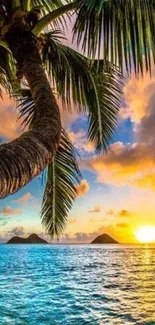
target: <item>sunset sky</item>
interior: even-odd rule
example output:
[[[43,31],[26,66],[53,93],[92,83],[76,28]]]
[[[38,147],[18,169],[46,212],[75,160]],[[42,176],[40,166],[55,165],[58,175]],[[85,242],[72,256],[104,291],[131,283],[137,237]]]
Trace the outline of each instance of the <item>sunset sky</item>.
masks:
[[[151,225],[155,225],[155,138],[154,134],[155,116],[155,69],[150,80],[149,75],[144,75],[143,80],[141,78],[137,79],[134,74],[129,78],[125,77],[124,84],[123,95],[117,132],[109,149],[108,154],[102,154],[97,157],[92,144],[87,142],[86,135],[87,123],[85,117],[67,116],[63,113],[62,118],[71,138],[81,157],[80,163],[83,176],[83,180],[78,189],[79,194],[69,215],[68,224],[64,235],[60,240],[64,242],[89,242],[99,234],[106,232],[122,243],[130,243],[136,241],[134,233],[139,226],[147,224]],[[2,242],[14,235],[26,236],[33,232],[43,235],[44,230],[41,225],[40,213],[41,203],[44,186],[40,176],[24,188],[14,195],[0,201],[0,241]],[[1,141],[8,141],[18,136],[22,131],[18,122],[17,125],[17,116],[18,112],[5,95],[4,100],[0,100],[0,137]]]

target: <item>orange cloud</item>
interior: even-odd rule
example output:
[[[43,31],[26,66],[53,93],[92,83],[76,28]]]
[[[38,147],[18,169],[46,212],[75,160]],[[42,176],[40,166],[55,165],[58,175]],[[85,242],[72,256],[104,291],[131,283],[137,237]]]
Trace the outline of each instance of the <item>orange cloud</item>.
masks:
[[[89,213],[99,213],[101,210],[101,206],[99,205],[94,206],[90,211],[89,209]]]
[[[18,199],[16,200],[15,201],[15,202],[20,203],[24,203],[33,199],[34,199],[34,198],[30,192],[28,192],[26,193]]]
[[[121,217],[127,217],[131,215],[132,214],[128,211],[126,210],[122,210],[120,211],[119,211],[118,215]]]
[[[149,114],[150,108],[150,101],[154,96],[155,90],[154,92],[155,86],[155,69],[154,69],[151,76],[147,73],[144,74],[143,79],[140,76],[139,78],[133,73],[125,85],[123,91],[124,95],[124,99],[126,108],[122,108],[120,111],[120,115],[121,117],[126,119],[126,118],[130,117],[133,122],[139,123],[143,117]]]
[[[23,236],[25,234],[24,227],[22,226],[18,226],[13,228],[7,232],[7,236],[11,236],[9,235],[14,236]]]
[[[77,196],[78,197],[80,197],[86,195],[89,190],[89,183],[84,179],[79,183],[81,184],[78,184],[76,188]]]
[[[103,154],[97,157],[97,156],[88,159],[84,159],[81,163],[81,167],[94,171],[97,175],[97,180],[101,183],[110,184],[118,186],[122,186],[127,184],[132,185],[139,187],[146,187],[154,190],[155,188],[155,142],[142,143],[129,144],[125,145],[119,142],[112,145],[107,155]]]
[[[4,207],[1,211],[0,209],[0,213],[4,216],[19,215],[20,215],[24,212],[20,209],[12,208],[8,206]]]
[[[93,152],[95,148],[93,143],[87,140],[87,136],[85,131],[83,130],[78,131],[80,132],[74,133],[73,131],[69,133],[69,136],[73,144],[76,148],[77,149],[81,151],[82,150],[84,150],[89,153]]]

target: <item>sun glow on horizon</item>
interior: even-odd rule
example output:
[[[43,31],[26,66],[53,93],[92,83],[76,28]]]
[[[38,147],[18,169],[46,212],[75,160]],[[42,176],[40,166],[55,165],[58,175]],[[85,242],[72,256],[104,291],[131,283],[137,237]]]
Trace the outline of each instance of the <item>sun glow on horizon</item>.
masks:
[[[137,240],[142,243],[153,243],[155,240],[155,226],[142,226],[140,227],[135,231],[135,235]]]

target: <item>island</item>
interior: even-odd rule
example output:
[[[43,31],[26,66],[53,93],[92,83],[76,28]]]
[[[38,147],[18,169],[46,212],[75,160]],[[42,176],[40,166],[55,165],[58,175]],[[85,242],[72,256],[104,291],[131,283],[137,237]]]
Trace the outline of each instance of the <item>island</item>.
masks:
[[[91,243],[92,244],[119,244],[117,241],[107,234],[106,233],[101,235],[100,235],[95,238]]]
[[[48,244],[48,242],[40,237],[36,234],[31,234],[29,237],[25,238],[24,238],[17,236],[12,237],[7,243],[8,244]]]

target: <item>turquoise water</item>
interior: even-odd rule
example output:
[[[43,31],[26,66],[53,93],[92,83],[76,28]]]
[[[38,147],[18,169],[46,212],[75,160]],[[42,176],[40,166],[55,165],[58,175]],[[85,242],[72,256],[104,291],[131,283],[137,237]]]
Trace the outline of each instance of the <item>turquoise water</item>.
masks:
[[[145,247],[116,245],[112,246],[95,246],[91,245],[79,246],[64,246],[14,245],[10,246],[4,245],[0,245],[0,325],[45,325],[83,325],[87,324],[96,325],[106,324],[111,325],[126,325],[133,324],[150,325],[155,324],[155,248]]]

